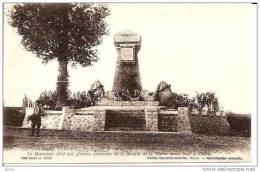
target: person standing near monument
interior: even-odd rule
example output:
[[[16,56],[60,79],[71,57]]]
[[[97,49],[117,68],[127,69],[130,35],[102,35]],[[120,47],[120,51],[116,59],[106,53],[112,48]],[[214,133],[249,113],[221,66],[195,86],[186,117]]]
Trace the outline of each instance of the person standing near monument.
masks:
[[[35,132],[35,126],[36,128],[36,135],[39,136],[41,123],[41,116],[45,114],[44,110],[43,110],[39,100],[38,99],[35,103],[35,108],[34,106],[33,114],[30,116],[29,116],[28,120],[31,121],[31,132],[30,136],[34,136]]]

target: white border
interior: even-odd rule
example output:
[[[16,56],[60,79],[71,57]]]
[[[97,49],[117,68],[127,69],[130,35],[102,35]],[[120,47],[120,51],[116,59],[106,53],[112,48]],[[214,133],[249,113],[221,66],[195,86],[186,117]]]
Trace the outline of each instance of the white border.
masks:
[[[252,106],[252,134],[251,145],[252,163],[220,163],[222,164],[216,163],[189,163],[173,164],[169,166],[172,166],[174,166],[175,170],[182,170],[203,171],[202,167],[225,167],[229,166],[236,167],[249,167],[256,166],[258,169],[258,157],[259,149],[257,149],[257,144],[256,135],[259,139],[259,133],[258,129],[259,117],[256,116],[258,112],[258,105],[256,100],[258,99],[258,92],[257,93],[259,76],[258,74],[257,65],[259,65],[259,60],[257,58],[257,51],[259,48],[259,43],[256,47],[252,47],[254,50],[255,62],[258,62],[254,67],[255,68],[252,72],[253,82],[253,86],[252,90],[255,90],[256,94],[254,94],[252,102],[254,102]],[[48,169],[44,168],[30,167],[3,167],[3,163],[0,170],[1,171],[24,171],[28,172],[37,170],[38,171],[45,170],[43,171],[49,170],[53,171],[68,170],[86,171],[86,169],[80,167],[85,166],[95,166],[95,167],[89,167],[88,171],[89,170],[95,170],[96,172],[96,166],[130,166],[129,164],[123,165],[125,164],[110,164],[112,165],[104,164],[89,164],[83,165],[77,164],[73,165],[73,169],[66,167],[66,164],[60,164],[57,166],[64,166],[62,167],[57,167],[53,168],[54,164],[44,164],[44,166],[49,166]],[[162,0],[164,1],[141,0],[142,1],[136,0],[110,0],[112,1],[104,0],[88,0],[88,2],[111,2],[115,3],[122,2],[146,2],[144,3],[153,2],[179,2],[177,3],[186,2],[184,3],[193,2],[198,2],[202,3],[213,2],[217,2],[215,1],[206,1],[204,0],[200,1],[186,0],[182,1]],[[229,2],[233,3],[258,2],[256,1],[247,0],[241,1],[234,1],[217,1],[219,3],[223,2],[224,3],[229,3]],[[170,164],[165,164],[139,164],[134,166],[167,166]],[[3,44],[3,27],[0,27],[2,41],[1,42],[0,50],[3,54],[2,50]],[[34,1],[26,0],[21,1],[13,0],[6,0],[5,3],[12,2],[32,2]],[[43,0],[40,2],[73,2],[68,0],[57,1]],[[115,171],[120,170],[120,172],[123,170],[131,170],[130,168],[128,169],[114,168],[109,170],[111,170]],[[150,168],[146,170],[152,171],[154,170],[158,171],[160,169]],[[2,74],[2,68],[1,73],[1,88],[2,88],[3,75]],[[168,167],[163,169],[167,171],[170,170],[174,170]],[[3,55],[0,61],[2,67],[3,65]],[[255,38],[255,42],[259,41],[258,40],[258,34]],[[3,3],[1,3],[0,8],[3,9]],[[0,94],[1,98],[3,93],[1,89]],[[2,136],[0,145],[2,149],[2,147]],[[85,2],[87,1],[78,0],[78,2]],[[3,18],[3,14],[1,11],[1,19]],[[3,107],[3,99],[0,106]],[[100,170],[108,170],[108,169],[101,168]],[[2,127],[0,127],[0,131],[2,134]],[[255,10],[255,16],[257,15],[257,11]],[[3,20],[1,20],[1,25],[3,25]],[[258,14],[258,23],[259,21],[259,12]],[[257,23],[255,23],[255,28],[257,27]],[[2,163],[2,155],[0,159]],[[0,121],[2,124],[2,117]],[[40,163],[35,165],[41,165]],[[77,168],[74,166],[79,166]]]

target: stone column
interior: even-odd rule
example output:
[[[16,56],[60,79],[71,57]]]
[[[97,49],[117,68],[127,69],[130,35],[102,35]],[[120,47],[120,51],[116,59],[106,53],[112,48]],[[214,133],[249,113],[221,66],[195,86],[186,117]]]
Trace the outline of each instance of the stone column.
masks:
[[[68,106],[66,106],[62,108],[62,115],[59,128],[65,130],[71,130],[71,123],[73,115],[75,114],[74,109]]]
[[[23,122],[22,127],[26,128],[30,128],[31,126],[30,121],[28,121],[28,117],[33,114],[33,109],[35,108],[26,108],[24,121]]]
[[[191,129],[189,117],[188,114],[189,116],[188,112],[189,114],[189,109],[186,107],[180,107],[178,108],[177,123],[177,131],[180,132],[184,132],[191,133]]]
[[[99,111],[95,111],[94,114],[93,130],[94,131],[104,131],[105,129],[105,123],[106,111],[104,110],[97,110]]]
[[[119,33],[115,35],[114,39],[114,43],[116,47],[117,55],[117,61],[115,74],[113,86],[113,90],[111,91],[121,91],[128,90],[131,92],[135,90],[139,90],[141,92],[142,88],[140,74],[139,70],[138,57],[137,55],[141,45],[141,38],[138,34],[130,32],[131,31],[125,31]]]
[[[159,114],[158,110],[154,111],[149,110],[145,110],[146,122],[146,131],[158,131],[158,114]]]

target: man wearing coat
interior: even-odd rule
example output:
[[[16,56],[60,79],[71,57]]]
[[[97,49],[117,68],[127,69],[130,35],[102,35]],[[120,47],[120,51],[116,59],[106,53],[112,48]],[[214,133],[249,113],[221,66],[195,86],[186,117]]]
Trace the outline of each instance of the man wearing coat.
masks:
[[[29,116],[29,119],[27,120],[31,121],[31,132],[30,136],[34,136],[35,132],[35,127],[36,129],[36,135],[39,136],[41,123],[41,116],[45,114],[39,101],[36,101],[35,104],[35,106],[33,111],[33,115]]]

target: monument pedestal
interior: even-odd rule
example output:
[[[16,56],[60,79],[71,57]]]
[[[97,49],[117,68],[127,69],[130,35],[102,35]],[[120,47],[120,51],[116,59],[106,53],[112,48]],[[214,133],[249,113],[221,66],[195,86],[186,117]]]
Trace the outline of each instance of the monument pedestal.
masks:
[[[186,107],[180,107],[178,108],[177,123],[177,130],[178,132],[191,133],[191,129],[189,115],[188,117],[189,113],[189,109]]]
[[[152,110],[154,111],[148,110],[147,109],[145,113],[146,117],[146,131],[154,131],[152,132],[158,131],[158,116],[159,112],[158,114],[159,109],[157,110]]]

